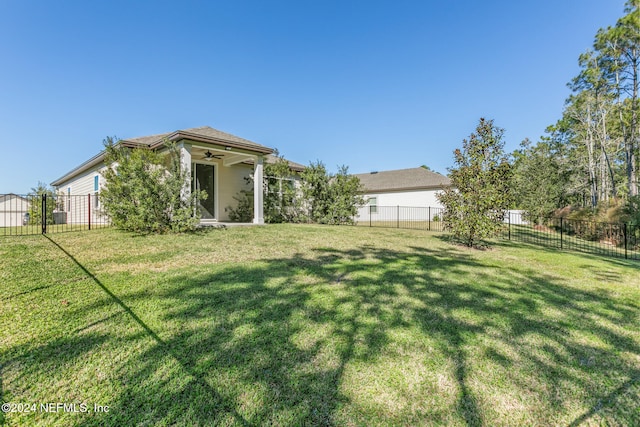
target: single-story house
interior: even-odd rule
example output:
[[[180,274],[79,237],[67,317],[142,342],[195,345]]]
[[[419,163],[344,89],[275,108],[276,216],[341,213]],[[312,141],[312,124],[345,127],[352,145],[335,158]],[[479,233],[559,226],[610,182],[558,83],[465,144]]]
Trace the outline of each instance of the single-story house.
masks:
[[[126,139],[118,142],[128,148],[144,147],[155,150],[163,150],[165,140],[176,143],[179,148],[182,161],[191,177],[190,190],[197,189],[206,191],[208,196],[199,207],[203,222],[229,221],[224,208],[228,206],[234,206],[238,203],[234,198],[241,190],[248,189],[245,178],[251,174],[255,175],[254,186],[254,212],[253,223],[264,224],[262,182],[264,164],[275,160],[273,154],[275,150],[240,137],[205,126],[156,135]],[[59,204],[67,212],[83,212],[87,209],[71,206],[71,203],[90,203],[94,204],[93,209],[99,211],[99,202],[98,195],[104,179],[101,173],[107,166],[104,161],[106,155],[103,151],[62,176],[51,183],[60,195],[96,195],[92,202],[86,198],[72,199],[70,196],[68,202]],[[288,162],[293,172],[303,171],[305,166],[292,162]],[[74,219],[68,216],[66,221],[81,222],[83,219]]]
[[[407,169],[373,172],[353,175],[358,177],[364,189],[363,195],[366,205],[359,210],[359,219],[368,220],[370,215],[374,220],[376,215],[380,217],[394,215],[399,215],[394,208],[421,208],[410,212],[406,209],[402,212],[407,216],[410,216],[416,220],[428,220],[432,219],[443,206],[435,196],[442,190],[451,186],[451,182],[448,177],[421,167]],[[427,208],[434,208],[430,213]]]
[[[9,194],[4,194],[0,195],[0,227],[12,227],[24,225],[25,215],[30,211],[30,202],[27,198],[11,193]]]

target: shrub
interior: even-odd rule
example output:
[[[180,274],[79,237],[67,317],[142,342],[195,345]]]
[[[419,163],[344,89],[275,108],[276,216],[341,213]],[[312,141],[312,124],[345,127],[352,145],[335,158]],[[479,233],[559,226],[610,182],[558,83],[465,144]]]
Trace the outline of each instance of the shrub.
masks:
[[[229,206],[224,209],[228,213],[231,221],[240,222],[251,222],[253,217],[254,195],[254,191],[245,190],[241,190],[238,195],[232,198],[238,202],[235,208]]]
[[[279,156],[275,163],[265,165],[265,176],[263,181],[265,222],[269,223],[290,222],[305,222],[310,221],[327,224],[346,224],[353,223],[359,205],[365,204],[361,194],[361,186],[358,178],[348,174],[348,168],[344,166],[340,167],[336,175],[329,174],[324,165],[320,162],[310,164],[301,175],[301,183],[300,188],[293,178],[288,162]],[[253,214],[253,190],[242,190],[233,198],[238,202],[235,208],[230,206],[225,208],[232,221],[250,221]],[[247,177],[247,184],[253,186],[253,177]]]
[[[328,173],[323,163],[319,161],[309,165],[302,174],[302,192],[307,205],[309,219],[315,222],[327,224],[353,224],[358,206],[364,205],[364,200],[361,195],[362,189],[358,177],[349,175],[347,166],[341,166],[335,176]]]
[[[298,222],[302,213],[301,206],[300,195],[292,172],[288,162],[284,157],[280,156],[276,154],[276,162],[265,164],[265,175],[263,183],[264,195],[264,212],[265,222],[271,223]]]
[[[196,208],[198,198],[206,198],[206,192],[185,193],[184,188],[190,178],[182,165],[179,151],[175,144],[165,141],[166,152],[160,153],[144,148],[136,148],[130,149],[115,143],[112,138],[105,139],[106,163],[110,165],[103,174],[106,182],[100,193],[100,200],[104,210],[115,226],[130,231],[148,233],[181,232],[194,230],[199,223],[199,214]]]

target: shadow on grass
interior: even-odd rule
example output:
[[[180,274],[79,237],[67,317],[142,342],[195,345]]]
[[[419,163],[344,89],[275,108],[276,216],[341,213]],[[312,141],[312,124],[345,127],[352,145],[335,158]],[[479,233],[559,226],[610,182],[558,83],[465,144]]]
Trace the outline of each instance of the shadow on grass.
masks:
[[[230,414],[236,422],[242,425],[249,425],[245,419],[236,411],[234,403],[227,400],[216,390],[211,387],[209,383],[203,380],[202,376],[194,371],[189,361],[181,351],[173,351],[172,347],[166,343],[134,312],[119,298],[114,294],[94,275],[89,271],[72,255],[69,252],[48,236],[43,235],[48,239],[71,259],[96,284],[109,296],[112,302],[116,304],[150,337],[158,344],[153,351],[156,356],[169,354],[191,377],[189,384],[190,388],[190,393],[186,393],[184,389],[180,392],[182,398],[189,398],[191,393],[207,395],[208,404],[218,412],[224,412]]]
[[[488,425],[497,417],[490,392],[504,382],[523,395],[526,421],[535,424],[568,424],[567,405],[576,395],[588,410],[573,420],[574,424],[586,421],[629,390],[640,372],[632,363],[616,356],[621,352],[640,355],[636,341],[620,330],[633,328],[639,309],[638,304],[616,301],[610,295],[565,287],[558,279],[533,270],[514,269],[498,271],[482,264],[471,255],[453,248],[434,250],[416,247],[407,252],[363,246],[343,251],[320,247],[308,253],[246,265],[212,266],[164,276],[153,287],[135,288],[117,295],[99,278],[86,269],[71,251],[47,237],[107,295],[109,299],[82,307],[88,318],[100,318],[73,332],[79,334],[68,339],[84,341],[78,345],[54,343],[35,350],[37,364],[75,359],[99,346],[107,337],[93,335],[91,327],[114,318],[133,331],[126,345],[136,349],[113,371],[111,381],[121,385],[110,404],[111,412],[83,419],[83,425],[183,424],[200,425],[222,424],[239,425],[439,424],[464,422],[468,425]],[[455,406],[417,404],[418,409],[390,411],[360,401],[373,401],[346,372],[354,363],[374,364],[388,352],[397,330],[419,332],[412,345],[426,340],[447,360],[442,373],[454,380]],[[497,384],[481,385],[486,364],[497,370]],[[624,425],[637,421],[638,415],[612,413],[611,419]],[[606,344],[601,345],[571,337],[576,335],[594,336]],[[104,312],[116,308],[118,313],[105,317]]]

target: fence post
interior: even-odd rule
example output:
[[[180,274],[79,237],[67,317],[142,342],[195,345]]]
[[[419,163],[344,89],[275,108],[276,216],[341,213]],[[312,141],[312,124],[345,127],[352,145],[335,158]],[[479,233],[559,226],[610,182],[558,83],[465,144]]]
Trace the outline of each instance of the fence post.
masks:
[[[399,224],[400,208],[398,204],[397,209],[397,228],[399,228]]]
[[[560,217],[560,249],[563,249],[563,217]]]
[[[625,259],[628,259],[628,255],[627,248],[628,248],[627,241],[628,232],[627,227],[627,223],[624,223],[623,226],[623,233],[624,243],[625,255]]]
[[[511,240],[511,214],[510,210],[507,211],[508,219],[508,240]]]
[[[369,215],[370,223],[370,227],[372,227],[372,206],[370,203],[369,208]]]
[[[86,195],[88,196],[88,230],[91,230],[91,194]]]
[[[46,198],[46,194],[42,194],[41,211],[41,228],[42,234],[46,234],[46,206],[47,202]]]
[[[431,231],[431,219],[432,221],[431,212],[431,206],[429,206],[428,209],[428,230]]]

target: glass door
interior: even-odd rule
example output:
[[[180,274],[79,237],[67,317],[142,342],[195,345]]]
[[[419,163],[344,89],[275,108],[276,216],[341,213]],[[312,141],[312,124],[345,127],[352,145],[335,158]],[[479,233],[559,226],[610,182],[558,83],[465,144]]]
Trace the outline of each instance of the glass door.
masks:
[[[198,202],[198,207],[200,215],[202,219],[215,219],[215,182],[214,165],[193,163],[192,166],[192,191],[195,190],[205,191],[208,197],[204,200],[200,199]]]

